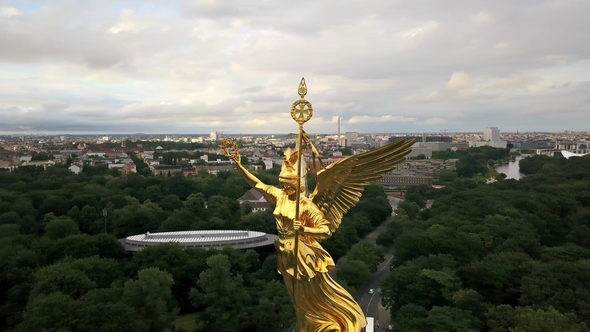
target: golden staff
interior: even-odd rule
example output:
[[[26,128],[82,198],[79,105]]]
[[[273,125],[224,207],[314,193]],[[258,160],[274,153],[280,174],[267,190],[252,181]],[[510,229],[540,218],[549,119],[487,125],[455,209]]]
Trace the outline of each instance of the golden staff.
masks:
[[[300,99],[294,102],[291,107],[291,117],[297,122],[299,126],[297,145],[298,156],[297,169],[296,205],[295,220],[300,220],[300,206],[301,184],[301,169],[302,151],[303,129],[303,124],[307,122],[313,115],[313,109],[311,103],[304,99],[304,97],[307,93],[307,87],[304,78],[302,78],[298,90],[298,94],[300,95]],[[296,303],[295,296],[295,292],[298,275],[298,252],[299,230],[295,231],[294,254],[294,279],[292,287],[294,306]]]

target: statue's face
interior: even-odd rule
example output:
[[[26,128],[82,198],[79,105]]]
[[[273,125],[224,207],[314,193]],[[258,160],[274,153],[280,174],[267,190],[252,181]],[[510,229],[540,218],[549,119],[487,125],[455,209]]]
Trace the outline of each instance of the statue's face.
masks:
[[[280,176],[279,181],[280,183],[286,193],[290,195],[291,194],[295,193],[296,191],[297,184],[296,179],[282,178]]]

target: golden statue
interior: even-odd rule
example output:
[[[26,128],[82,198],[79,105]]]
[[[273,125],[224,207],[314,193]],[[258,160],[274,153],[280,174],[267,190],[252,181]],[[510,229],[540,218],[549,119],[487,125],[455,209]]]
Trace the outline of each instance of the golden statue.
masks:
[[[317,186],[308,198],[305,181],[306,163],[302,158],[302,143],[309,144],[319,160],[319,155],[303,129],[303,124],[309,120],[313,114],[313,109],[310,103],[303,98],[308,91],[303,78],[298,91],[301,98],[291,106],[291,115],[299,125],[299,133],[296,151],[286,150],[279,179],[282,189],[262,183],[258,178],[243,167],[237,145],[230,140],[224,140],[222,144],[225,154],[235,162],[238,170],[250,186],[261,192],[269,203],[276,205],[273,213],[275,217],[279,236],[278,247],[278,272],[282,275],[295,309],[299,331],[306,332],[334,331],[349,332],[359,332],[366,324],[366,320],[361,309],[350,294],[330,277],[328,271],[336,266],[333,260],[318,242],[330,237],[338,228],[345,213],[358,202],[365,187],[385,173],[393,169],[396,164],[403,161],[414,141],[399,140],[389,145],[360,154],[342,159],[317,172]],[[233,154],[228,149],[233,148]]]

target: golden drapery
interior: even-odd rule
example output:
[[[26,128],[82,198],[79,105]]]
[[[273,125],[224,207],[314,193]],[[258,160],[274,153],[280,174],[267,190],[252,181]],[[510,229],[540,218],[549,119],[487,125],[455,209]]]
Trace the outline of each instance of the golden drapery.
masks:
[[[304,332],[318,332],[339,331],[356,332],[361,330],[366,324],[366,320],[361,309],[350,294],[341,286],[332,279],[328,272],[335,267],[334,262],[329,254],[321,246],[315,237],[301,234],[299,238],[298,253],[294,253],[294,237],[293,222],[295,218],[295,202],[288,197],[281,189],[271,186],[260,184],[256,187],[264,194],[268,201],[276,204],[273,214],[275,218],[279,235],[278,266],[278,272],[282,275],[291,299],[296,303],[295,309],[299,331]],[[305,197],[301,197],[301,219],[304,226],[310,228],[316,228],[329,222],[323,218],[323,214],[313,202]],[[295,261],[298,268],[298,279],[295,281],[294,271]],[[296,294],[292,294],[293,282],[298,282]]]

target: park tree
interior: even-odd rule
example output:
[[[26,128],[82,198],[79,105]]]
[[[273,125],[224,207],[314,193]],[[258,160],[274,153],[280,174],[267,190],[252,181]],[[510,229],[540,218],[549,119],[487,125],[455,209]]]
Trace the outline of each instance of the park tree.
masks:
[[[443,183],[450,183],[456,180],[458,176],[457,172],[449,170],[444,170],[439,173],[439,181]]]
[[[405,196],[405,201],[416,203],[419,207],[420,208],[424,208],[426,205],[427,199],[419,193],[411,191],[413,192],[407,192]]]
[[[10,212],[6,212],[2,214],[0,214],[0,225],[11,224],[19,224],[21,220],[21,218],[18,213],[12,211]]]
[[[371,223],[370,217],[364,212],[361,212],[354,214],[349,222],[354,228],[356,234],[355,238],[358,239],[358,237],[363,237],[370,233],[374,227]],[[349,241],[350,244],[355,242],[358,240]],[[343,220],[343,224],[349,220]]]
[[[481,331],[482,322],[468,312],[451,306],[446,306],[442,307],[434,307],[428,312],[428,316],[425,320],[426,331],[452,331],[477,332]]]
[[[275,222],[274,217],[269,211],[259,211],[243,215],[238,223],[238,229],[244,229],[264,232],[267,233],[276,233],[276,226]]]
[[[428,316],[428,311],[423,307],[419,305],[412,303],[402,305],[396,313],[393,321],[395,322],[395,329],[401,331],[427,331],[426,319]]]
[[[521,305],[527,305],[544,307],[550,306],[560,311],[573,313],[580,319],[585,322],[590,321],[590,310],[587,305],[587,300],[590,296],[590,281],[585,276],[589,275],[590,271],[590,260],[580,260],[573,262],[566,262],[560,261],[534,265],[534,267],[530,273],[522,277],[521,291],[519,301]]]
[[[77,299],[98,285],[82,271],[67,263],[59,263],[39,269],[35,276],[35,282],[31,291],[31,299],[41,295],[47,295],[56,292],[66,295],[74,299]]]
[[[353,246],[347,255],[347,259],[352,260],[356,260],[364,262],[369,269],[371,273],[377,272],[378,265],[384,261],[384,257],[383,253],[381,249],[371,242],[367,241],[361,241]]]
[[[138,204],[128,205],[122,208],[113,211],[113,215],[110,222],[114,235],[120,238],[132,235],[145,233],[149,231],[154,232],[159,228],[162,219],[165,214],[161,208],[157,204],[147,201],[142,204]]]
[[[243,279],[241,275],[236,275],[231,272],[231,267],[230,262],[227,256],[222,254],[218,254],[207,259],[207,264],[209,268],[200,274],[197,284],[199,288],[192,288],[190,295],[191,301],[195,307],[201,309],[196,319],[203,324],[202,331],[218,331],[239,330],[243,324],[247,324],[250,318],[248,312],[243,309],[248,307],[251,301],[250,296],[243,286]]]
[[[14,244],[7,246],[0,246],[0,269],[2,272],[0,275],[0,298],[4,299],[0,306],[0,327],[2,323],[13,325],[21,320],[22,313],[29,300],[29,294],[35,279],[35,272],[40,264],[39,259],[35,252],[20,244]]]
[[[176,210],[169,215],[167,219],[163,221],[157,231],[165,232],[178,231],[186,231],[195,229],[195,226],[198,222],[198,218],[191,212],[187,209],[183,208],[184,209]]]
[[[150,268],[157,268],[168,273],[172,276],[174,283],[171,287],[172,294],[181,308],[185,309],[190,308],[188,295],[194,284],[194,280],[198,278],[199,274],[207,268],[205,260],[214,253],[199,249],[187,251],[173,243],[156,246],[150,247],[135,254],[132,259],[131,266],[134,271]]]
[[[172,211],[183,208],[183,203],[177,195],[165,195],[160,202],[160,205],[164,211]]]
[[[72,331],[77,322],[72,319],[75,315],[77,306],[77,302],[67,295],[60,292],[52,292],[48,294],[42,294],[32,299],[28,304],[23,316],[23,321],[17,326],[17,332],[42,331]]]
[[[590,331],[585,323],[580,323],[574,314],[565,315],[551,307],[544,309],[535,309],[528,307],[513,307],[506,305],[501,305],[494,308],[491,308],[487,315],[488,320],[487,322],[490,332],[502,332],[506,331],[523,332],[545,331],[550,332],[572,331],[573,332],[585,332]]]
[[[168,273],[155,268],[149,268],[138,271],[138,280],[128,280],[124,285],[124,289],[121,301],[133,309],[135,321],[147,327],[146,331],[150,332],[163,331],[173,326],[175,318],[178,312],[177,305],[171,293],[171,287],[173,284],[173,277]]]
[[[461,283],[453,268],[455,268],[457,263],[449,256],[443,255],[438,256],[420,257],[395,268],[394,272],[382,283],[383,294],[382,295],[382,301],[385,306],[391,308],[392,316],[404,305],[412,303],[419,305],[429,310],[435,306],[445,306],[451,304],[453,300],[453,294],[461,288]]]
[[[78,225],[71,219],[67,217],[60,217],[51,220],[45,227],[46,236],[52,239],[59,239],[64,238],[70,235],[78,234],[79,232]]]
[[[122,331],[139,332],[146,332],[150,330],[146,320],[137,321],[135,317],[135,313],[132,307],[123,302],[117,301],[108,302],[101,299],[97,299],[89,297],[83,301],[79,301],[79,307],[76,313],[77,323],[74,330],[81,332],[105,331],[112,332]]]
[[[337,274],[338,278],[342,280],[352,287],[357,288],[365,283],[369,280],[371,276],[371,272],[369,268],[363,261],[359,260],[355,260],[347,259],[345,263],[338,269]]]
[[[411,219],[415,219],[419,214],[420,210],[420,206],[414,202],[404,200],[397,205],[396,214],[403,215],[404,215]]]
[[[460,268],[458,272],[464,280],[465,284],[483,296],[485,300],[491,303],[503,303],[517,305],[520,294],[521,282],[522,278],[530,273],[533,267],[533,262],[529,256],[523,253],[515,252],[503,252],[495,254],[491,254],[478,261],[474,261]]]
[[[203,194],[199,192],[200,193],[195,193],[188,196],[184,203],[185,207],[189,209],[195,216],[203,220],[208,220],[208,213],[206,208],[207,204],[207,200]]]
[[[266,283],[263,289],[258,293],[258,303],[254,311],[255,317],[256,315],[255,323],[257,331],[278,331],[292,326],[295,320],[295,315],[292,303],[285,286],[282,281],[273,280],[268,283]]]

